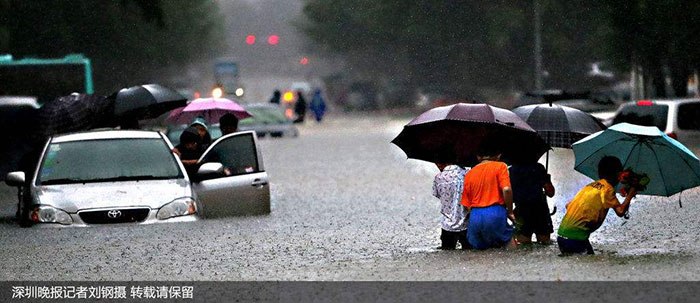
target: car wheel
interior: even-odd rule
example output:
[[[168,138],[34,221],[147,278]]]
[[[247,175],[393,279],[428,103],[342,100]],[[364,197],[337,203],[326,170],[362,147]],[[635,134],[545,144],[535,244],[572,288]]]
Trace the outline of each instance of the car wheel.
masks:
[[[273,137],[282,137],[283,135],[283,133],[281,132],[274,132],[270,133],[270,136]]]

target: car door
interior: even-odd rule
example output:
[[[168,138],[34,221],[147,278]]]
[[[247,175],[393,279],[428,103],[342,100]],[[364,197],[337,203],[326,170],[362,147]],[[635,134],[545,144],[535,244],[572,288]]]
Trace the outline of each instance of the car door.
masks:
[[[201,179],[192,183],[193,187],[202,205],[204,217],[219,217],[241,215],[266,214],[270,212],[270,195],[268,175],[265,171],[261,152],[258,145],[257,137],[253,131],[246,131],[227,135],[215,141],[202,156],[199,161],[200,165],[206,163],[217,162],[222,164],[224,168],[224,174],[209,176],[198,176],[192,179]]]

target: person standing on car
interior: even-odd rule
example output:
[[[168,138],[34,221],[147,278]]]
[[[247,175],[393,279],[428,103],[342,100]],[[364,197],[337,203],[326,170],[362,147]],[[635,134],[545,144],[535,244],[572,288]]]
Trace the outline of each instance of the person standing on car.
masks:
[[[314,113],[317,122],[321,122],[325,113],[326,109],[326,107],[325,100],[322,98],[320,89],[316,89],[312,98],[311,105],[310,103],[310,108]]]
[[[297,100],[295,104],[294,111],[297,116],[297,119],[293,122],[296,123],[303,123],[304,121],[305,116],[307,108],[306,100],[305,100],[301,91],[297,91]]]

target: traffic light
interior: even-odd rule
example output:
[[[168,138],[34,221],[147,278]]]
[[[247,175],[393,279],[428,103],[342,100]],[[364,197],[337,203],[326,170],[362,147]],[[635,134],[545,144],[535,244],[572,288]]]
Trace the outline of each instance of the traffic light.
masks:
[[[270,35],[268,38],[268,43],[271,45],[277,45],[279,42],[279,36],[277,35]]]
[[[253,45],[255,43],[256,39],[255,35],[247,35],[245,39],[246,43],[249,45]]]
[[[309,59],[306,57],[302,57],[304,58],[301,58],[299,62],[303,65],[307,65],[309,63]]]

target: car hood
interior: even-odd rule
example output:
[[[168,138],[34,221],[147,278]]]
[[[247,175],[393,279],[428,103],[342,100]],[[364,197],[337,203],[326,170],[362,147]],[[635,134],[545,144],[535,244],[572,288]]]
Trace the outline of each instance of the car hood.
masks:
[[[36,190],[37,202],[44,205],[50,205],[64,210],[70,213],[74,213],[81,210],[100,208],[140,207],[159,208],[177,198],[193,195],[189,182],[184,179],[172,179],[170,180],[156,180],[73,184],[39,186]]]

